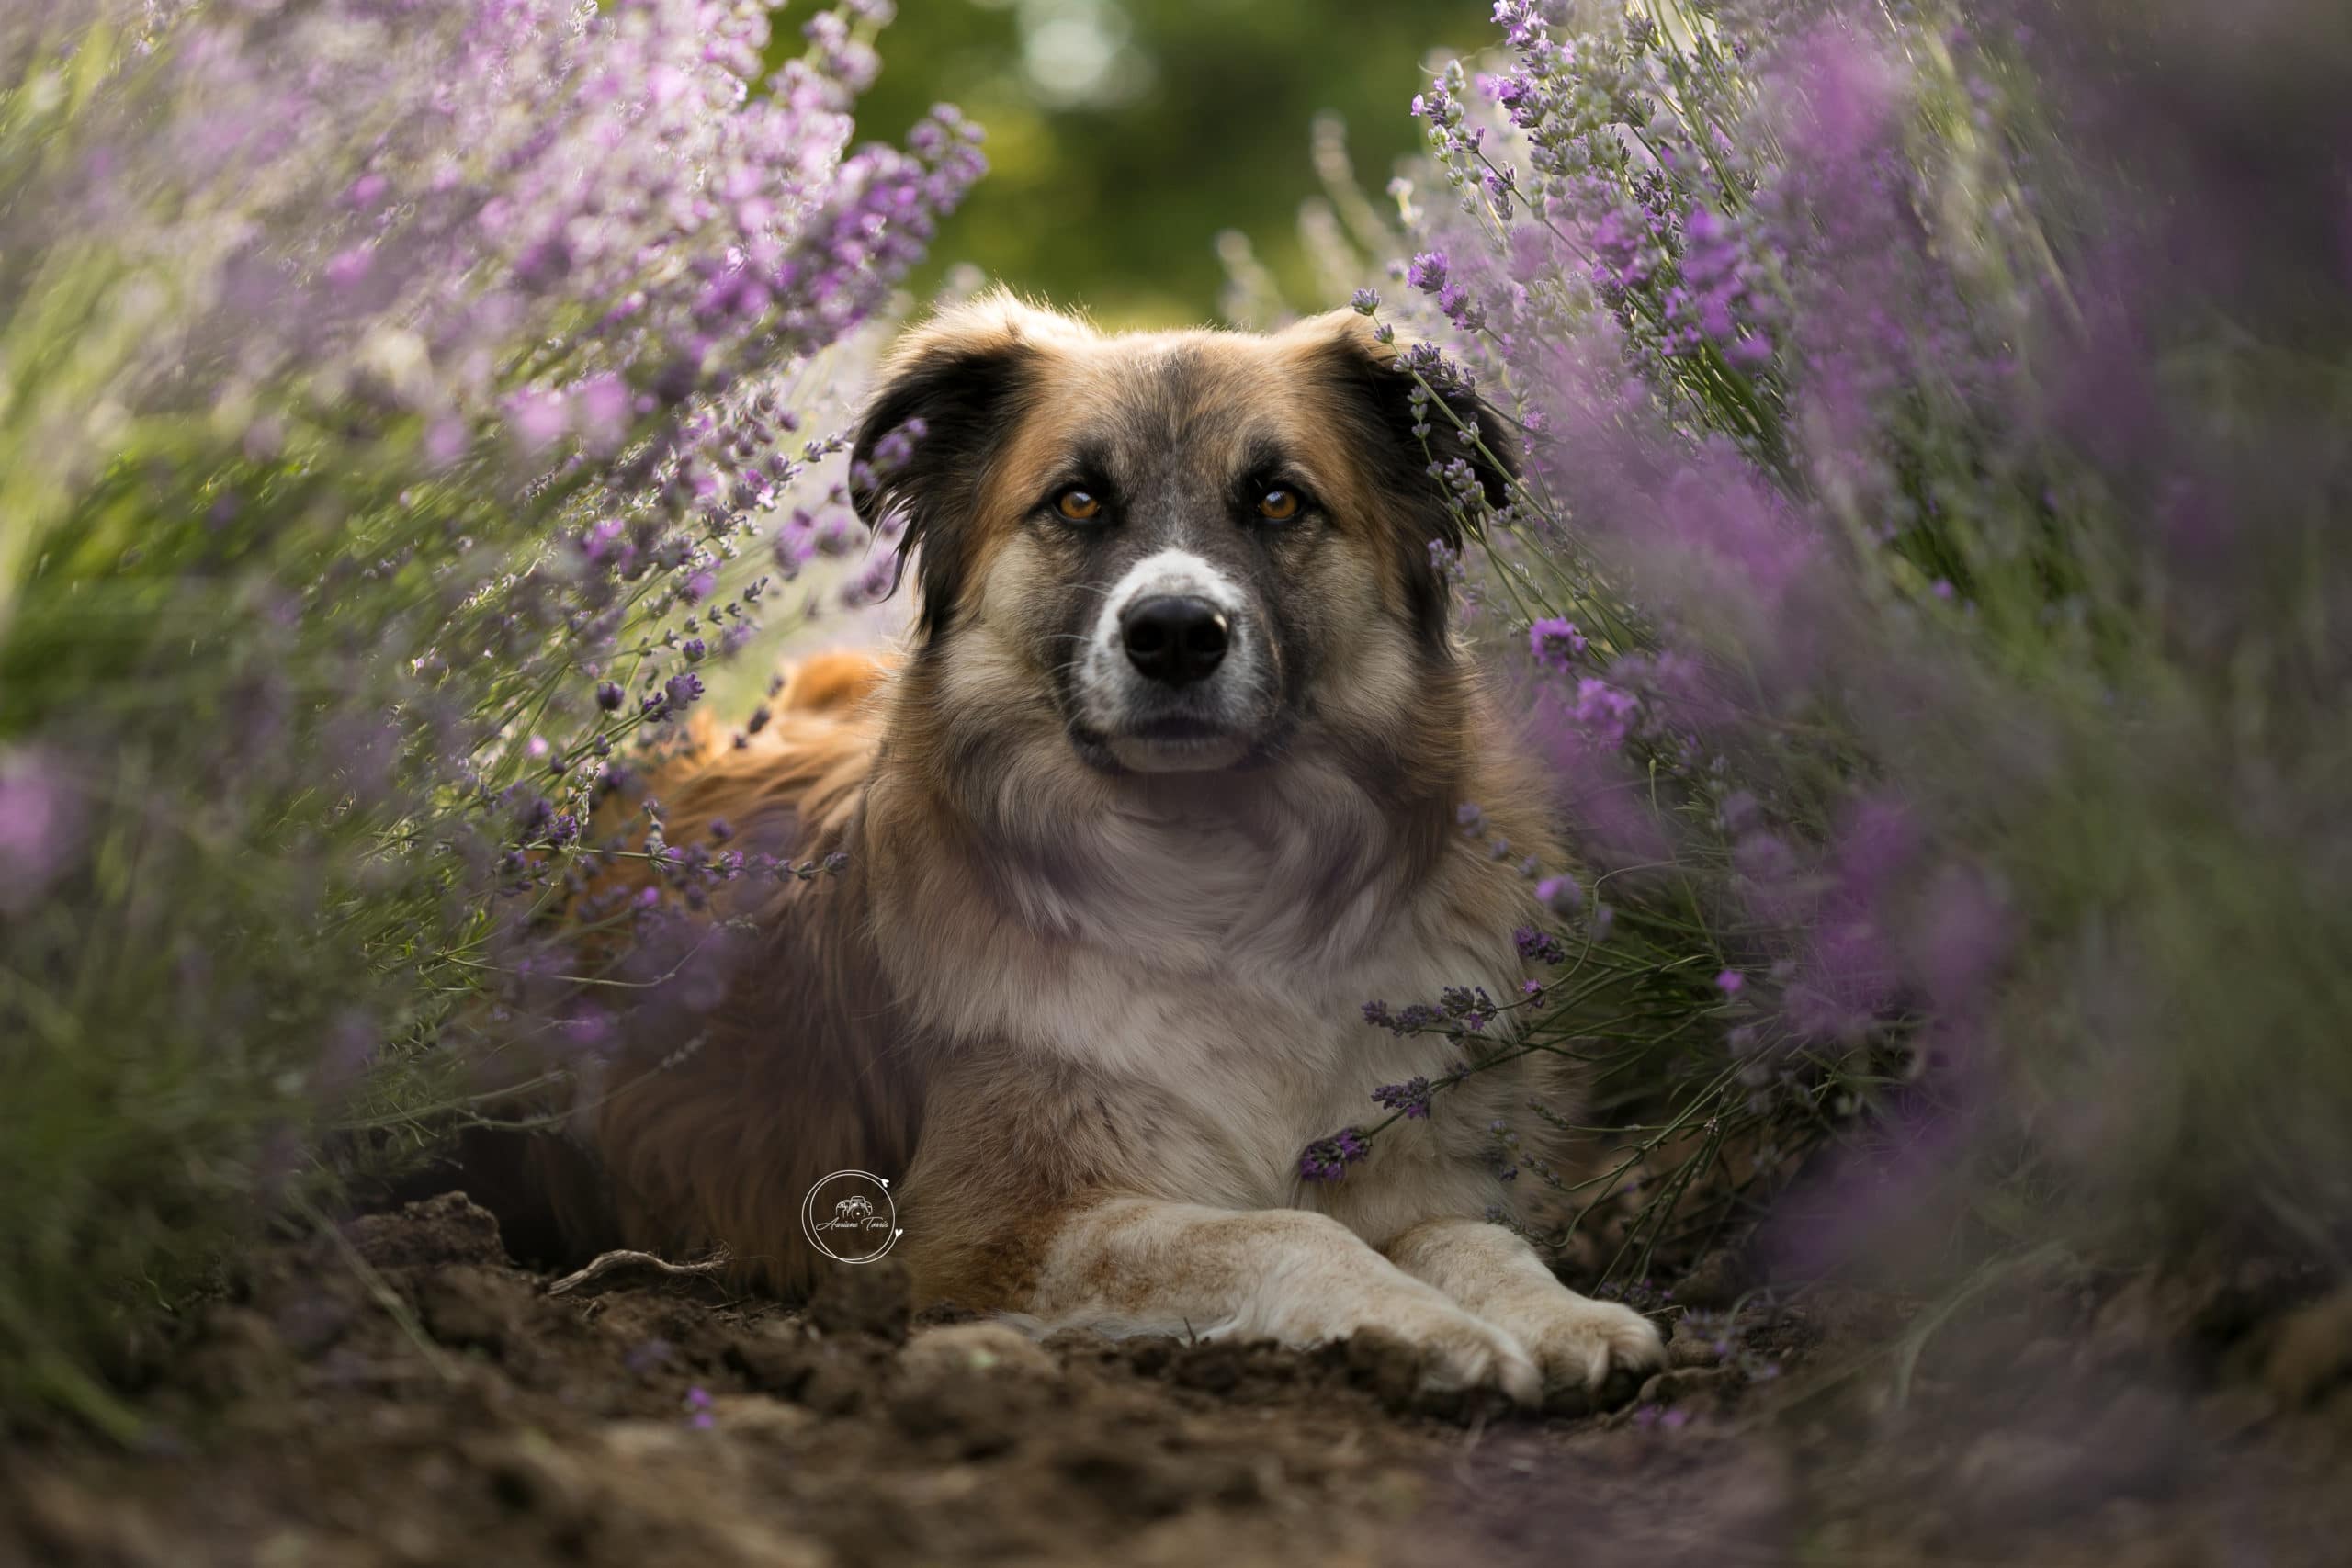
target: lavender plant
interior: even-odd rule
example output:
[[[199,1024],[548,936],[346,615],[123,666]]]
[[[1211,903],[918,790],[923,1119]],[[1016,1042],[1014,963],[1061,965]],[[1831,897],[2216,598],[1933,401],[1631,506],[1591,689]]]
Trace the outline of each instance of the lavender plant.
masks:
[[[1424,383],[1467,379],[1519,425],[1526,475],[1500,509],[1453,473],[1472,548],[1462,588],[1493,670],[1522,695],[1574,831],[1577,865],[1525,864],[1558,920],[1521,942],[1545,979],[1502,1005],[1459,995],[1369,1010],[1374,1022],[1453,1034],[1465,1049],[1453,1077],[1372,1090],[1388,1117],[1307,1151],[1306,1174],[1329,1180],[1460,1077],[1524,1050],[1589,1062],[1611,1157],[1597,1174],[1528,1168],[1511,1126],[1496,1126],[1498,1165],[1566,1193],[1566,1228],[1629,1205],[1600,1262],[1636,1276],[1656,1249],[1713,1235],[1817,1147],[1836,1151],[1777,1213],[1770,1246],[1792,1267],[1901,1239],[1983,1245],[2056,1235],[2177,1254],[2229,1236],[2344,1262],[2352,1207],[2352,1059],[2341,1048],[2352,937],[2343,793],[2352,572],[2340,519],[2352,474],[2352,124],[2330,82],[2352,62],[2352,27],[2323,6],[2276,6],[2249,32],[2199,6],[1645,0],[1628,6],[1502,0],[1489,68],[1450,65],[1418,99],[1432,159],[1395,190],[1415,252],[1356,308],[1407,329]]]
[[[723,845],[668,845],[646,822],[599,836],[591,811],[629,784],[632,756],[684,723],[712,667],[818,603],[808,565],[865,546],[831,459],[876,312],[980,167],[975,130],[943,107],[899,148],[850,145],[888,0],[854,0],[809,14],[780,70],[766,6],[745,0],[70,0],[0,12],[0,1407],[49,1403],[124,1428],[102,1376],[232,1232],[318,1170],[321,1131],[340,1124],[360,1147],[409,1142],[471,1089],[424,1042],[453,1010],[559,957],[526,945],[535,916],[621,855],[689,898],[728,878],[817,873]],[[593,1050],[593,1018],[540,1020],[556,1044]],[[617,909],[608,931],[659,917]]]

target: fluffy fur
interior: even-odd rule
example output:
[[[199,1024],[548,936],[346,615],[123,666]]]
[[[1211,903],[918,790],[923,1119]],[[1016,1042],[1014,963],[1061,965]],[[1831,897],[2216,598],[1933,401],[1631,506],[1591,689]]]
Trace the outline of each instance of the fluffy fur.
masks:
[[[1373,1114],[1373,1086],[1445,1072],[1453,1047],[1363,1023],[1366,998],[1419,999],[1464,983],[1504,997],[1522,979],[1513,929],[1539,919],[1525,881],[1453,829],[1457,804],[1475,800],[1518,855],[1549,849],[1544,796],[1453,641],[1427,545],[1455,531],[1418,435],[1409,378],[1351,313],[1266,336],[1203,332],[1114,336],[1000,296],[947,312],[908,336],[888,366],[856,448],[862,509],[905,515],[920,620],[902,661],[836,656],[805,665],[750,748],[711,750],[656,781],[673,843],[694,842],[713,818],[801,857],[844,851],[846,874],[775,893],[691,1052],[649,1047],[628,1059],[592,1115],[597,1196],[568,1210],[575,1232],[605,1215],[630,1244],[684,1251],[723,1245],[766,1285],[798,1292],[832,1264],[804,1244],[798,1205],[820,1176],[850,1166],[893,1176],[918,1292],[1049,1324],[1324,1340],[1376,1325],[1417,1343],[1432,1385],[1497,1387],[1522,1401],[1659,1360],[1657,1333],[1635,1314],[1569,1292],[1511,1233],[1480,1217],[1510,1198],[1486,1158],[1487,1124],[1537,1095],[1570,1100],[1555,1058],[1540,1053],[1472,1079],[1331,1184],[1301,1181],[1301,1146]],[[1213,678],[1175,691],[1136,676],[1119,643],[1135,602],[1159,593],[1214,604],[1231,643]],[[1431,444],[1461,454],[1453,417],[1483,431],[1475,459],[1491,485],[1506,435],[1471,396],[1449,391]],[[1279,525],[1258,511],[1272,486],[1306,502]],[[1077,488],[1103,508],[1083,525],[1055,510]],[[914,421],[922,437],[894,463],[891,436]]]

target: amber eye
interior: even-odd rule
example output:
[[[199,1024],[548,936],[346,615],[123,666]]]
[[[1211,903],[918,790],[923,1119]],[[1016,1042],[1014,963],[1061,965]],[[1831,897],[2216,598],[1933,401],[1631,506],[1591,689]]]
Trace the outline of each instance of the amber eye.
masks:
[[[1302,508],[1297,492],[1287,488],[1272,487],[1262,492],[1257,502],[1257,512],[1261,518],[1271,521],[1283,522],[1294,519]]]
[[[1064,519],[1076,522],[1096,521],[1102,510],[1102,502],[1094,493],[1081,487],[1074,487],[1061,492],[1055,501],[1056,511]]]

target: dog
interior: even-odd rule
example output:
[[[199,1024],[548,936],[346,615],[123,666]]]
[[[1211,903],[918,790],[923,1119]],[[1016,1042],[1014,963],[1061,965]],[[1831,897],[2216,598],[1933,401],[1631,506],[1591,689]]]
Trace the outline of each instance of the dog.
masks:
[[[1570,1105],[1576,1088],[1549,1052],[1508,1058],[1508,1014],[1488,1029],[1500,1060],[1389,1128],[1333,1181],[1305,1179],[1301,1148],[1369,1115],[1374,1086],[1446,1074],[1457,1044],[1367,1023],[1365,1002],[1466,986],[1510,998],[1527,977],[1514,932],[1543,919],[1525,876],[1456,827],[1465,801],[1514,849],[1556,863],[1544,792],[1449,624],[1449,586],[1431,543],[1462,544],[1449,481],[1503,495],[1511,479],[1510,433],[1471,391],[1412,371],[1359,313],[1338,311],[1266,336],[1217,331],[1111,334],[1001,293],[947,310],[903,336],[853,443],[854,502],[870,525],[898,519],[917,612],[902,658],[827,655],[800,666],[748,745],[714,747],[654,780],[673,845],[711,829],[847,861],[839,877],[788,882],[749,915],[754,935],[692,1051],[644,1050],[584,1117],[618,1238],[673,1253],[722,1247],[768,1288],[804,1292],[831,1263],[802,1227],[802,1200],[828,1173],[853,1168],[889,1177],[916,1293],[1047,1328],[1266,1337],[1303,1347],[1376,1329],[1409,1343],[1427,1388],[1494,1391],[1525,1404],[1662,1364],[1658,1333],[1636,1312],[1572,1292],[1496,1213],[1511,1209],[1489,1127],[1538,1098]],[[1522,1127],[1529,1153],[1552,1136],[1548,1121]]]

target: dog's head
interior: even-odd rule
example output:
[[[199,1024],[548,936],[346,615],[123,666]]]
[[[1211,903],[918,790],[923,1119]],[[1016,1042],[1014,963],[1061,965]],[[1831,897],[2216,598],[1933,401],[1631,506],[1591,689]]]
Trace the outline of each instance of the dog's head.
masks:
[[[1318,730],[1366,734],[1415,722],[1430,682],[1452,669],[1446,586],[1431,544],[1461,545],[1456,481],[1502,498],[1511,447],[1494,416],[1468,391],[1415,374],[1353,311],[1316,318],[1272,336],[1208,331],[1114,335],[996,295],[949,311],[910,334],[891,359],[852,454],[857,507],[870,524],[899,510],[920,583],[918,668],[935,660],[993,695],[1046,706],[1080,758],[1104,773],[1158,773],[1251,767]]]

